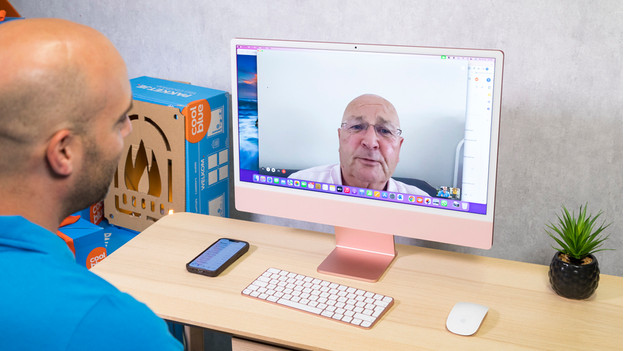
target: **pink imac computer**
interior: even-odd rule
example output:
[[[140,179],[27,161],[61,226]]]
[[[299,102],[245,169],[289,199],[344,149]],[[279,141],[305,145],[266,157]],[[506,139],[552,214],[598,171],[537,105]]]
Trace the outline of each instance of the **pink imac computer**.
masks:
[[[372,281],[379,279],[395,257],[394,235],[486,249],[492,246],[503,63],[503,52],[488,50],[245,39],[233,39],[232,44],[232,85],[235,205],[238,210],[335,226],[336,248],[318,268],[319,272]]]

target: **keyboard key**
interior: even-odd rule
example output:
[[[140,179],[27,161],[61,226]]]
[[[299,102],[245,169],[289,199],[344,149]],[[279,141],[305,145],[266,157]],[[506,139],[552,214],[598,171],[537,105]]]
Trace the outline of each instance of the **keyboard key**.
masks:
[[[289,300],[283,299],[279,299],[277,303],[290,307],[296,308],[304,311],[316,314],[320,314],[322,311],[321,309],[311,306],[302,304],[300,303]]]

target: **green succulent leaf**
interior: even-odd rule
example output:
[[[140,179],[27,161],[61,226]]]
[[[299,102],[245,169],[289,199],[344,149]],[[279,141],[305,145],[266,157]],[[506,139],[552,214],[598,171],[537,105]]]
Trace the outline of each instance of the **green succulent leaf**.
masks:
[[[601,233],[611,225],[611,223],[605,225],[604,221],[595,229],[598,218],[603,214],[601,210],[595,217],[587,213],[587,203],[585,206],[581,206],[577,217],[569,212],[564,205],[562,211],[561,215],[557,215],[558,219],[558,224],[551,223],[547,225],[546,233],[559,245],[559,248],[553,246],[553,248],[576,259],[582,259],[590,254],[611,249],[601,248],[608,236],[600,236]]]

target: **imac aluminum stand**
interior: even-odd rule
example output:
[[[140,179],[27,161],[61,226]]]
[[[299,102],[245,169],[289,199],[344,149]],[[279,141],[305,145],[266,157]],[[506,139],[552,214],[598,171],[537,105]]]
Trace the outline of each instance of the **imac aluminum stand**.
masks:
[[[336,247],[331,253],[318,267],[318,272],[363,280],[371,282],[375,282],[379,280],[394,259],[396,254],[393,235],[364,231],[340,227],[335,227]]]

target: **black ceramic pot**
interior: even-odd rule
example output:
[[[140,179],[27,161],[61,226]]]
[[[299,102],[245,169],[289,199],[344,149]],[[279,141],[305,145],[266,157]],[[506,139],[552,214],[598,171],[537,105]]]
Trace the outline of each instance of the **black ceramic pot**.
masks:
[[[564,262],[559,257],[560,253],[558,251],[552,259],[549,272],[550,282],[554,291],[561,296],[572,299],[585,299],[590,297],[598,287],[600,273],[597,259],[593,255],[589,255],[593,262],[584,265]]]

